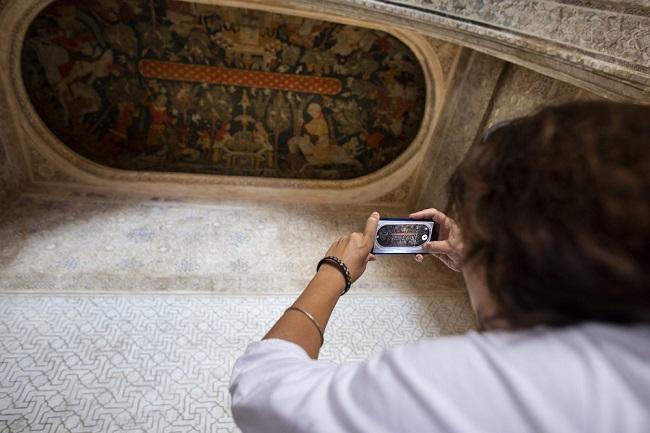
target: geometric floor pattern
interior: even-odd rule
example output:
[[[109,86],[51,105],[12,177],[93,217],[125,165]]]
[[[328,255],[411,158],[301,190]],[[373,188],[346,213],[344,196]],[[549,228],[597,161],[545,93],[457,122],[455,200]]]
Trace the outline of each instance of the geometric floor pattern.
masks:
[[[372,209],[365,207],[216,202],[205,203],[75,192],[57,196],[28,193],[0,215],[0,432],[237,432],[229,408],[228,384],[233,363],[250,342],[260,338],[308,282],[328,245],[340,236],[359,229]],[[458,275],[433,260],[418,265],[411,257],[383,256],[369,265],[365,274],[339,302],[327,330],[321,357],[338,362],[361,361],[387,347],[428,337],[462,333],[473,327],[472,311]]]
[[[276,296],[265,298],[193,295],[99,296],[57,296],[7,295],[0,298],[0,432],[237,432],[229,411],[228,379],[235,359],[250,341],[259,339],[292,300],[294,296]],[[465,301],[459,293],[441,293],[433,297],[385,297],[351,296],[341,300],[328,327],[321,358],[337,361],[362,360],[386,347],[436,335],[464,332],[471,326]]]

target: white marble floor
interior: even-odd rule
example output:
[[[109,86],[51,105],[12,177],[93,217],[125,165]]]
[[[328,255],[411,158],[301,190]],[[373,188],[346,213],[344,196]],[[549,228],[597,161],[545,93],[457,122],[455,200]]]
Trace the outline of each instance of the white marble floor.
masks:
[[[54,432],[226,432],[237,431],[230,414],[227,387],[231,366],[248,342],[260,338],[312,275],[314,265],[333,239],[359,227],[370,209],[233,203],[181,203],[155,198],[137,199],[77,193],[58,197],[24,196],[0,218],[0,433],[37,431]],[[464,332],[474,324],[469,305],[457,276],[432,263],[420,265],[405,257],[382,257],[340,302],[328,330],[322,357],[339,362],[362,360],[390,346],[429,337]]]

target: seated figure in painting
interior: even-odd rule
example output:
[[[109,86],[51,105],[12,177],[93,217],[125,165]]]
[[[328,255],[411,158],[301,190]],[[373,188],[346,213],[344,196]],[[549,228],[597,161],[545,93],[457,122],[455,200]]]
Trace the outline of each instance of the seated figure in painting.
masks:
[[[358,151],[359,141],[354,137],[344,145],[340,146],[333,142],[330,137],[330,131],[329,126],[322,112],[321,106],[316,103],[310,103],[307,108],[307,113],[312,119],[302,126],[303,135],[294,137],[289,140],[289,147],[290,153],[294,154],[300,151],[307,161],[300,169],[301,172],[307,168],[313,166],[324,166],[337,164],[350,165],[361,168],[361,163],[354,158]]]

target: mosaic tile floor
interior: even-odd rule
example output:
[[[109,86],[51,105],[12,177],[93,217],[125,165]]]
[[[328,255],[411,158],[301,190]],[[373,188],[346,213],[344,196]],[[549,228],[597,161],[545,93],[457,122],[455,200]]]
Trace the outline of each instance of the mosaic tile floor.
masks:
[[[311,276],[313,265],[331,239],[356,228],[369,210],[318,206],[177,203],[155,200],[126,200],[82,194],[55,198],[25,196],[0,218],[0,432],[237,432],[230,414],[227,387],[231,366],[248,342],[260,338]],[[404,257],[380,258],[334,312],[321,358],[337,361],[359,361],[387,347],[423,338],[467,331],[473,324],[470,306],[456,276],[435,265],[421,266]]]

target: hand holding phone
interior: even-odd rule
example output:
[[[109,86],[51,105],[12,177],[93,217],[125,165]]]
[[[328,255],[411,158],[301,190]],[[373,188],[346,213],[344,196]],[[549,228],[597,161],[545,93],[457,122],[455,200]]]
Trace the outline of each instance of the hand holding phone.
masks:
[[[438,234],[437,238],[424,245],[426,252],[433,255],[454,271],[460,272],[462,264],[463,244],[462,237],[460,229],[454,220],[436,209],[430,208],[408,215],[413,219],[425,219],[434,221],[438,227]],[[423,260],[423,256],[418,254],[415,259],[420,262]]]

